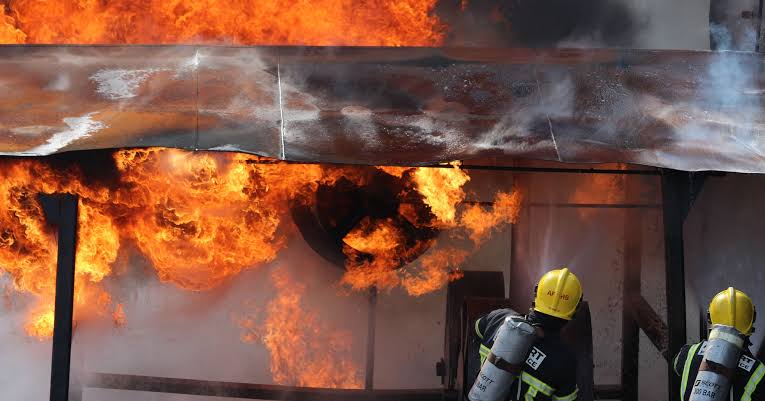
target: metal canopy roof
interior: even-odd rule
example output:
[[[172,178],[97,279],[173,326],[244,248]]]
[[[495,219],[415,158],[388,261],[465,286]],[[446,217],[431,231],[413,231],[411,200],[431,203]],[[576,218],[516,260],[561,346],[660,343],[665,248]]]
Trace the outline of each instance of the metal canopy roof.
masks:
[[[482,157],[543,159],[564,162],[622,162],[692,171],[711,170],[765,173],[765,134],[763,58],[759,53],[623,50],[546,50],[461,48],[237,47],[162,46],[0,46],[0,154],[35,156],[82,149],[163,146],[187,149],[234,150],[293,161],[417,165]]]

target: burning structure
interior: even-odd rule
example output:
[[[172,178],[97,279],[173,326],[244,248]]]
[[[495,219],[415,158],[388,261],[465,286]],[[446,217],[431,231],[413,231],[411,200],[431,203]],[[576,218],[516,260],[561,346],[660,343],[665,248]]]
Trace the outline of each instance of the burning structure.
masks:
[[[691,202],[738,179],[706,171],[762,173],[762,57],[757,51],[760,14],[754,4],[713,2],[709,31],[712,49],[741,49],[749,52],[708,52],[687,40],[668,45],[666,35],[652,41],[646,27],[670,14],[663,4],[647,18],[627,2],[600,0],[578,8],[564,1],[321,1],[290,4],[245,1],[47,2],[10,0],[0,6],[0,200],[0,270],[5,291],[0,394],[10,400],[40,398],[39,382],[52,365],[51,400],[179,399],[168,395],[264,399],[354,399],[437,400],[462,398],[466,323],[493,306],[527,307],[531,288],[543,269],[566,264],[583,279],[587,304],[566,334],[578,352],[581,399],[676,399],[674,376],[659,369],[696,330],[689,328],[712,284],[684,278],[683,222],[689,214],[691,248],[706,242],[706,216],[690,213]],[[719,271],[697,255],[687,271]],[[725,264],[731,255],[704,248],[702,253]],[[637,47],[691,49],[670,51],[641,50]],[[41,357],[53,343],[52,362]],[[17,377],[11,371],[43,372]],[[700,7],[687,5],[686,17]]]

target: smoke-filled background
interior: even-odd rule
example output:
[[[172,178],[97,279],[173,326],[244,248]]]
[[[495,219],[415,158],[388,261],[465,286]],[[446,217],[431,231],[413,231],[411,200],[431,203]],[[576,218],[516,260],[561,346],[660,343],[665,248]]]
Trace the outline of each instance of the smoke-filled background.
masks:
[[[708,49],[708,1],[690,1],[682,0],[669,3],[655,0],[632,1],[626,0],[603,0],[581,1],[550,0],[532,1],[515,0],[507,1],[494,1],[481,0],[458,2],[441,1],[436,8],[438,14],[443,15],[450,27],[454,27],[446,37],[447,42],[460,45],[480,45],[526,47],[612,47],[673,49]]]
[[[125,1],[83,3],[63,0],[55,5],[25,0],[4,0],[5,14],[0,20],[0,43],[196,43],[253,44],[413,46],[434,45],[542,47],[609,47],[697,49],[709,49],[709,1],[678,0],[670,3],[658,0],[597,0],[577,1],[555,0],[425,0],[397,0],[373,1],[325,0],[310,3],[267,1],[245,1],[228,4],[223,7],[214,0],[196,1],[177,0],[172,2],[152,1],[135,4]],[[734,14],[748,6],[736,4]]]

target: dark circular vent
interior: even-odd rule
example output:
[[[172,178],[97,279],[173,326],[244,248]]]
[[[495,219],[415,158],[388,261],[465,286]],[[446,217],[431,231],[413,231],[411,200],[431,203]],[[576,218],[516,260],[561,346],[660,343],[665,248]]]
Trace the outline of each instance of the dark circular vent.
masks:
[[[397,248],[401,250],[398,254],[394,268],[399,268],[419,257],[428,247],[437,234],[437,230],[420,222],[430,222],[433,217],[420,195],[407,186],[407,180],[384,173],[377,169],[364,169],[361,174],[353,179],[341,178],[331,185],[320,185],[312,199],[302,202],[295,202],[292,207],[293,219],[304,239],[312,249],[324,258],[339,267],[346,268],[350,256],[354,264],[364,260],[372,261],[376,256],[352,248],[343,241],[347,234],[358,228],[361,223],[368,219],[372,221],[386,221],[396,227],[404,235]]]

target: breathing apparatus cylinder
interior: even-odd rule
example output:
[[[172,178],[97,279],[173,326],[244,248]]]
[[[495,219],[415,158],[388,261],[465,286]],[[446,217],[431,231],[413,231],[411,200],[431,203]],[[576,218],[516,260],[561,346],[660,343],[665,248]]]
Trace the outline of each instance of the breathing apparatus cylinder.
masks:
[[[693,385],[689,401],[720,401],[727,400],[733,376],[735,373],[747,339],[734,327],[723,325],[714,325],[711,330],[702,361]],[[687,357],[692,358],[693,354]]]
[[[468,395],[469,401],[504,401],[509,394],[511,386],[520,373],[522,365],[526,359],[530,349],[536,338],[536,329],[521,316],[507,317],[499,329],[490,352],[482,366],[478,376]]]

